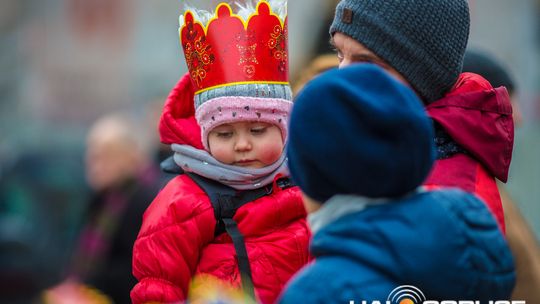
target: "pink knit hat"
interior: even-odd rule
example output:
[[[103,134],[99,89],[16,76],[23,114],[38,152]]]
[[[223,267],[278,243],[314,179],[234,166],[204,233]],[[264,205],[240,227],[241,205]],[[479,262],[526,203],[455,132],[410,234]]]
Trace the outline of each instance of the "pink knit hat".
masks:
[[[208,135],[211,130],[216,127],[223,124],[244,121],[263,122],[275,125],[280,128],[283,140],[285,141],[287,137],[287,131],[288,119],[293,103],[287,99],[277,98],[245,97],[240,96],[227,96],[215,98],[204,103],[196,109],[196,118],[200,125],[202,130],[202,138],[204,147],[208,150]]]
[[[269,123],[279,127],[284,141],[286,140],[288,119],[292,106],[292,94],[288,80],[287,18],[286,11],[286,3],[279,1],[260,0],[256,6],[243,11],[233,13],[232,8],[226,3],[219,3],[214,14],[202,14],[197,10],[188,10],[180,19],[180,38],[195,93],[195,117],[201,128],[203,146],[208,150],[208,134],[214,128],[222,124],[248,121]]]

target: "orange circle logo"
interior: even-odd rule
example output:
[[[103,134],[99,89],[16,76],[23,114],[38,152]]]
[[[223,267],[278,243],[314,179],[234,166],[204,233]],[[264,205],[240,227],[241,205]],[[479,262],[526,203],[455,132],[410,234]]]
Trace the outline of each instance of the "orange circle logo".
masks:
[[[387,300],[392,304],[420,304],[427,300],[424,295],[421,290],[414,286],[410,285],[403,285],[394,289],[389,295]]]

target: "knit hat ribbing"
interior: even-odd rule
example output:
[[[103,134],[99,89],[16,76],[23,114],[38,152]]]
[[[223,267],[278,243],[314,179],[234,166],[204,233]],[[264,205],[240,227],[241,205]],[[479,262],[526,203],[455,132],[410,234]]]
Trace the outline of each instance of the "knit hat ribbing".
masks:
[[[400,196],[412,191],[422,183],[429,172],[435,157],[433,142],[433,126],[416,94],[408,87],[395,79],[377,66],[370,64],[356,64],[346,68],[325,73],[306,85],[295,100],[289,128],[289,141],[287,149],[291,174],[294,180],[306,194],[320,202],[324,202],[335,194],[352,194],[376,198]]]
[[[211,130],[219,125],[244,121],[269,123],[275,125],[280,129],[283,141],[285,142],[288,134],[288,128],[289,114],[293,105],[289,86],[284,86],[289,93],[288,96],[282,96],[282,90],[278,90],[278,95],[267,94],[266,97],[257,97],[257,84],[246,84],[244,87],[246,94],[234,93],[220,97],[213,98],[203,103],[196,108],[195,115],[197,121],[201,127],[201,136],[205,149],[209,151],[208,136]]]
[[[384,1],[374,0],[343,0],[338,4],[333,22],[330,29],[330,33],[341,32],[353,38],[372,51],[388,63],[405,77],[426,103],[440,99],[452,88],[461,72],[463,61],[463,57],[468,40],[470,21],[468,5],[466,0],[440,0],[436,1],[416,0],[407,1],[399,0]]]

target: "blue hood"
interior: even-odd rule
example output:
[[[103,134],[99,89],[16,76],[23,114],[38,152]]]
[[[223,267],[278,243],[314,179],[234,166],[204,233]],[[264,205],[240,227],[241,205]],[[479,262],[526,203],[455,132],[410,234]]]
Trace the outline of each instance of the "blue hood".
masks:
[[[341,285],[353,288],[349,293],[361,296],[363,300],[385,300],[392,289],[401,285],[413,285],[422,290],[428,300],[491,300],[508,299],[514,286],[515,277],[513,259],[507,244],[496,223],[485,204],[475,197],[458,190],[444,190],[417,194],[407,198],[381,205],[371,206],[362,211],[346,215],[329,224],[314,235],[311,246],[311,251],[316,260],[312,268],[308,267],[307,272],[312,271],[317,268],[329,272],[335,268]],[[337,271],[345,266],[348,271]]]

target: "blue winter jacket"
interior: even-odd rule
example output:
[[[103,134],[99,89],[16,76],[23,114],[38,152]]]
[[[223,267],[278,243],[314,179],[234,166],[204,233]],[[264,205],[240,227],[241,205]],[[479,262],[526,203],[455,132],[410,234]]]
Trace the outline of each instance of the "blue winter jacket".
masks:
[[[303,269],[292,279],[280,299],[280,303],[359,303],[377,300],[385,303],[393,289],[403,285],[411,285],[420,289],[427,300],[479,300],[483,301],[508,299],[514,286],[515,278],[513,259],[506,242],[490,212],[482,202],[474,196],[458,190],[446,190],[421,193],[381,205],[372,205],[361,211],[345,215],[330,223],[314,234],[310,248],[315,261]]]

